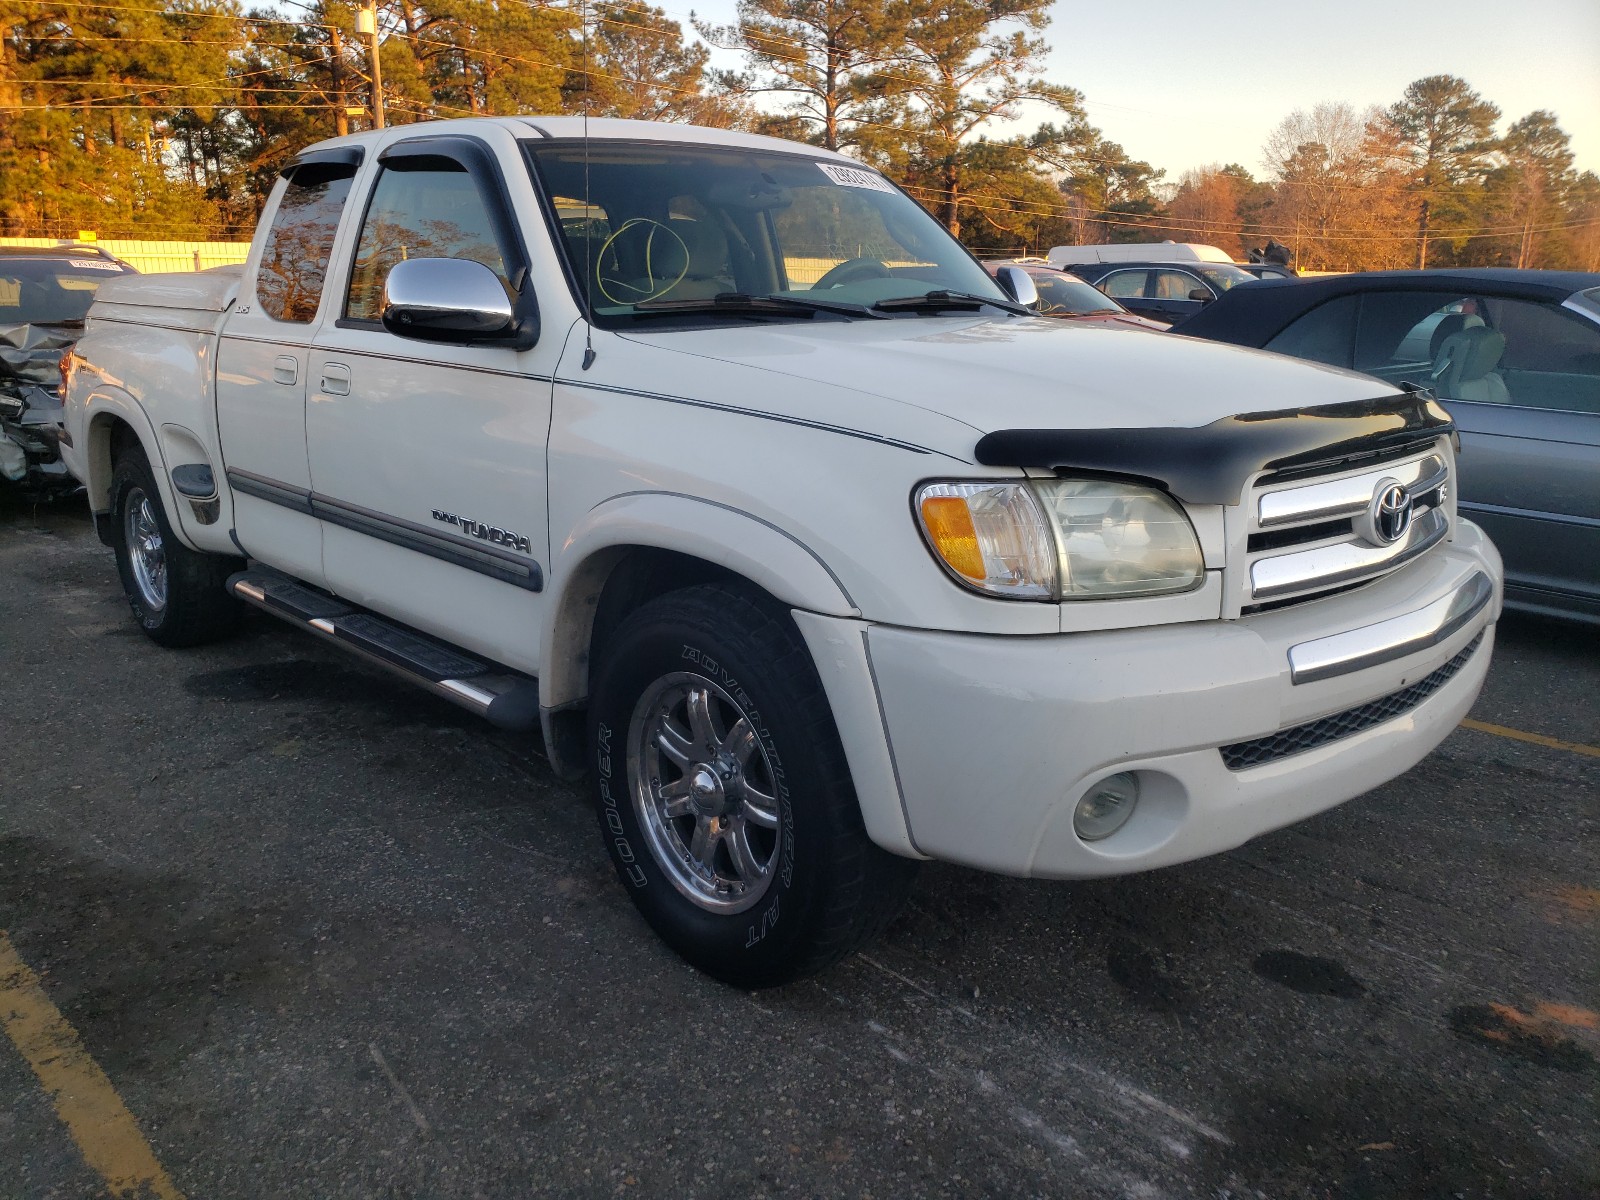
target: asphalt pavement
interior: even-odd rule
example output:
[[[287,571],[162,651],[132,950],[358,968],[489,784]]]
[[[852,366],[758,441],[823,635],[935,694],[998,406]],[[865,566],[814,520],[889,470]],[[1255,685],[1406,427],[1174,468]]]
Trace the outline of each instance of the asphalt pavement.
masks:
[[[554,779],[534,742],[501,732],[260,615],[229,642],[187,652],[158,649],[139,633],[81,505],[0,505],[0,946],[19,962],[0,980],[0,1198],[70,1198],[114,1195],[103,1126],[71,1117],[83,1097],[48,1080],[61,1061],[79,1061],[132,1119],[167,1180],[145,1194],[190,1197],[1102,1197],[1503,1197],[1590,1200],[1600,1194],[1600,821],[1600,634],[1580,626],[1506,617],[1485,694],[1465,727],[1404,778],[1310,821],[1212,859],[1137,877],[1072,884],[1012,880],[935,864],[922,869],[908,908],[877,943],[818,979],[755,995],[727,989],[684,966],[651,936],[614,879],[584,792]],[[19,1031],[31,1020],[72,1044],[53,1060]]]

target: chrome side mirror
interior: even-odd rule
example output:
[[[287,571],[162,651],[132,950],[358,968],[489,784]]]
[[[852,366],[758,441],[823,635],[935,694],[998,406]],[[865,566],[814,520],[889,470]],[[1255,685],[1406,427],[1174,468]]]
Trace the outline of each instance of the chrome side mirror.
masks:
[[[997,281],[1006,293],[1019,304],[1032,307],[1037,304],[1039,298],[1037,289],[1032,278],[1027,271],[1020,267],[1007,265],[998,268],[996,274]]]
[[[512,301],[494,271],[479,262],[461,259],[421,258],[402,261],[391,269],[385,282],[381,304],[382,324],[393,334],[416,339],[455,342],[507,339],[515,333],[515,315]]]

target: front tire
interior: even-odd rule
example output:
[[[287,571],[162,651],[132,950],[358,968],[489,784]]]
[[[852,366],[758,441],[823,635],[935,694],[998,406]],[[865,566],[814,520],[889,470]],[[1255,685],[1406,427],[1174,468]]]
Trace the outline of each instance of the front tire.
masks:
[[[150,465],[142,449],[130,448],[118,456],[111,481],[113,543],[122,584],[134,615],[148,637],[167,647],[191,646],[214,640],[237,628],[241,608],[224,590],[227,577],[244,566],[243,559],[201,553],[188,548],[176,538],[160,497]]]
[[[726,983],[752,988],[778,985],[820,971],[872,937],[899,909],[917,864],[887,853],[868,840],[829,706],[811,659],[787,614],[753,587],[717,584],[691,587],[656,599],[630,615],[607,641],[595,678],[589,713],[590,744],[602,834],[619,876],[647,923],[688,962]]]

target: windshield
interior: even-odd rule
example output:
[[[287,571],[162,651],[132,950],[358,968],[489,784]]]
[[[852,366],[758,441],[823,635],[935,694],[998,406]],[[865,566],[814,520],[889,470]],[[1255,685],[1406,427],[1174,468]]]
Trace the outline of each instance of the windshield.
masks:
[[[1048,275],[1042,272],[1029,272],[1039,296],[1038,311],[1046,315],[1078,315],[1090,313],[1119,312],[1126,311],[1121,305],[1085,281],[1064,273]]]
[[[930,215],[872,170],[805,156],[737,148],[606,141],[589,143],[558,141],[526,144],[529,159],[554,209],[572,276],[588,295],[596,322],[610,324],[684,305],[699,314],[718,295],[828,302],[831,312],[947,290],[1010,303],[996,283]],[[809,317],[813,309],[772,304],[783,315]]]
[[[64,257],[59,259],[0,259],[0,325],[82,323],[99,287],[106,279],[125,273],[117,263],[92,258],[74,259]]]
[[[1254,282],[1259,277],[1239,267],[1228,265],[1205,265],[1194,268],[1220,293],[1228,290],[1241,283]]]

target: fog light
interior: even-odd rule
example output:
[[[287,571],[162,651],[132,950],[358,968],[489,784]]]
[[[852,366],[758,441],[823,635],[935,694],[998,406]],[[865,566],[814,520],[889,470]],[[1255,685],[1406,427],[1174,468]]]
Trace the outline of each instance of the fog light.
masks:
[[[1078,836],[1085,841],[1094,841],[1106,838],[1122,827],[1132,815],[1139,795],[1139,784],[1135,774],[1123,772],[1113,775],[1093,785],[1079,802],[1074,813],[1074,829]]]

